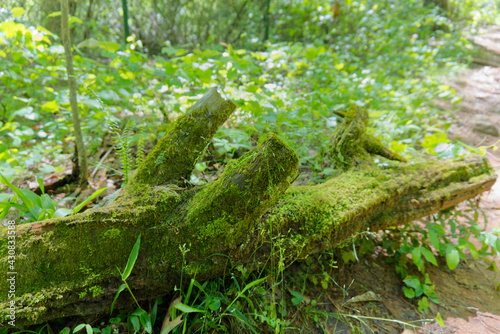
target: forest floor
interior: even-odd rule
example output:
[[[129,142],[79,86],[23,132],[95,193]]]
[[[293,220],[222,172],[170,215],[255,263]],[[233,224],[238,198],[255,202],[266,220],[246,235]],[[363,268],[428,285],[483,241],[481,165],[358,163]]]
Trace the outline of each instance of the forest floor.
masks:
[[[339,264],[339,268],[331,271],[330,275],[337,284],[325,289],[308,289],[311,299],[318,299],[318,305],[323,305],[324,312],[332,312],[345,315],[341,321],[334,318],[326,327],[316,329],[318,333],[408,333],[475,333],[479,334],[500,333],[500,292],[495,289],[500,278],[498,274],[489,270],[487,261],[470,259],[461,262],[455,270],[449,270],[445,262],[440,262],[438,267],[429,265],[426,269],[435,284],[439,305],[430,302],[430,309],[426,312],[419,311],[416,301],[405,298],[403,291],[404,284],[396,272],[394,265],[388,263],[382,254],[365,257],[353,264]],[[454,88],[462,100],[458,105],[447,104],[441,101],[435,103],[442,108],[452,111],[453,124],[448,131],[449,137],[454,138],[474,147],[491,145],[500,139],[498,132],[500,128],[500,67],[481,66],[470,70],[455,78],[442,79],[445,83]],[[500,182],[496,182],[491,191],[482,195],[479,206],[488,218],[487,231],[500,227]],[[390,321],[374,318],[396,319],[407,322],[435,317],[438,311],[444,319],[445,328],[440,327],[436,322],[431,322],[423,328],[415,329]],[[500,26],[480,36],[481,44],[500,55]],[[500,176],[500,150],[494,152],[490,149],[486,155],[495,169]],[[349,302],[350,299],[357,296],[364,302]],[[298,320],[294,325],[301,328]]]

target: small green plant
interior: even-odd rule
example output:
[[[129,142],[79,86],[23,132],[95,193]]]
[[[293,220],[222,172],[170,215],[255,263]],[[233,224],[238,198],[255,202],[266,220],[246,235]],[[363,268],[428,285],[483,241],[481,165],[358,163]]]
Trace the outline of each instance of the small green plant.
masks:
[[[85,329],[85,333],[88,334],[98,333],[101,332],[100,329],[96,328],[94,328],[89,324],[83,324],[83,323],[78,325],[73,329],[72,333],[76,333],[81,331],[81,330]],[[70,333],[70,329],[67,327],[60,332],[60,334],[68,334]]]
[[[117,268],[123,282],[118,289],[111,306],[110,314],[112,314],[115,303],[121,292],[127,289],[138,307],[138,308],[128,316],[128,321],[132,326],[134,333],[140,332],[142,327],[144,332],[151,333],[155,322],[157,311],[157,303],[156,301],[150,315],[146,310],[142,309],[130,288],[126,280],[130,276],[138,256],[140,247],[141,235],[140,233],[131,251],[124,271],[122,272]]]
[[[128,184],[129,178],[129,174],[132,168],[132,159],[130,143],[131,133],[131,123],[127,122],[122,132],[120,130],[116,122],[111,122],[110,129],[113,135],[113,137],[119,157],[122,165],[124,177],[124,185]]]
[[[231,277],[232,283],[229,287],[225,285],[225,280],[220,278],[207,281],[202,284],[196,280],[196,277],[192,278],[186,291],[175,289],[180,292],[180,296],[172,302],[169,309],[170,317],[163,325],[161,333],[166,334],[171,332],[176,333],[186,333],[194,331],[195,329],[204,332],[208,332],[220,330],[227,332],[232,330],[225,324],[232,321],[224,321],[230,318],[236,319],[249,331],[253,333],[258,333],[256,327],[241,310],[242,308],[241,301],[246,301],[251,305],[250,294],[268,278],[257,278],[248,283],[242,288],[240,283],[234,274]],[[183,265],[182,272],[184,272],[187,264],[185,259],[187,253],[191,250],[184,244],[178,247],[183,257]],[[243,271],[242,282],[248,278]],[[181,277],[181,287],[182,285],[182,279],[184,275],[182,273]],[[237,267],[242,270],[243,266]]]
[[[428,299],[435,303],[439,303],[435,291],[436,287],[425,270],[426,262],[439,266],[435,254],[443,257],[449,269],[454,270],[462,259],[465,259],[465,253],[467,249],[474,259],[481,257],[490,263],[489,270],[498,271],[495,261],[488,258],[490,256],[500,256],[500,241],[498,237],[500,233],[487,231],[479,226],[480,215],[482,212],[476,205],[471,202],[471,208],[466,210],[458,210],[448,209],[440,212],[424,224],[409,224],[401,228],[396,228],[383,235],[378,245],[387,251],[388,261],[394,263],[396,270],[405,284],[403,291],[407,298],[421,298],[418,302],[419,309],[426,311],[429,307]],[[408,273],[411,262],[416,266],[421,275],[412,275]],[[478,250],[471,239],[474,238],[483,246]],[[485,225],[487,225],[487,219],[483,212],[482,216]]]
[[[144,128],[143,126],[140,132],[137,148],[136,162],[136,166],[140,166],[144,161],[145,157],[145,141]]]
[[[19,209],[27,222],[41,221],[47,219],[66,216],[70,214],[77,214],[85,205],[108,188],[102,188],[96,191],[88,198],[77,206],[72,210],[61,208],[57,208],[57,204],[51,199],[49,195],[44,192],[43,180],[38,176],[37,180],[43,195],[40,196],[28,189],[20,189],[14,185],[6,178],[1,173],[0,176],[3,181],[14,193],[11,198],[7,198],[2,202],[0,202],[0,207],[2,210],[0,213],[0,219],[3,219],[7,214],[10,208],[13,207]]]
[[[110,314],[112,314],[115,303],[121,292],[127,289],[130,293],[136,304],[140,309],[140,306],[132,292],[126,280],[130,275],[137,259],[139,253],[141,237],[140,233],[132,249],[130,254],[125,268],[122,273],[117,267],[117,269],[120,274],[123,283],[118,289],[114,299],[111,306]]]

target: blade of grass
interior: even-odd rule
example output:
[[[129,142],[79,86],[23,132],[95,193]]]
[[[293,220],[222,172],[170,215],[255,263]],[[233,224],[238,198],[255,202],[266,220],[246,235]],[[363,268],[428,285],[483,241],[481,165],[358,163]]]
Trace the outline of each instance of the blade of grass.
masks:
[[[89,202],[95,198],[99,195],[105,190],[109,188],[106,187],[104,188],[102,188],[96,191],[88,198],[73,209],[73,213],[77,213]]]

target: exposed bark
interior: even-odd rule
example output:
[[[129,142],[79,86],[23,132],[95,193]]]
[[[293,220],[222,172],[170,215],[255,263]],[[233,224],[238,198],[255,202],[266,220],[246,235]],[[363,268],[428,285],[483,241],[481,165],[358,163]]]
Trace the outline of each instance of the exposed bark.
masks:
[[[197,188],[180,187],[178,181],[187,176],[194,166],[197,157],[218,127],[234,108],[231,102],[224,100],[212,89],[183,117],[178,119],[172,129],[159,143],[155,153],[148,156],[153,174],[142,168],[134,181],[112,203],[98,209],[73,216],[17,226],[16,256],[16,325],[21,326],[66,316],[107,312],[121,281],[115,266],[123,268],[138,234],[143,233],[139,258],[128,281],[137,299],[150,299],[167,293],[179,284],[181,274],[201,280],[223,275],[231,265],[244,264],[251,270],[262,267],[271,254],[271,240],[283,237],[284,256],[289,261],[336,246],[363,230],[375,231],[402,224],[433,213],[488,190],[497,178],[486,159],[476,157],[444,161],[427,160],[412,164],[392,165],[384,169],[368,164],[362,164],[322,184],[311,186],[289,186],[297,172],[298,158],[293,150],[272,133],[255,149],[227,165],[224,172],[216,182]],[[8,285],[7,228],[0,228],[0,291],[8,291]],[[153,163],[162,151],[164,158],[183,161],[177,172],[171,173]],[[0,296],[0,317],[4,320],[9,313],[7,295]],[[208,136],[200,140],[198,131],[187,131],[187,127],[197,126]],[[116,305],[125,307],[131,300],[123,293]],[[191,154],[180,146],[181,142],[191,143]],[[189,249],[183,258],[180,248]],[[139,178],[152,183],[138,182]],[[167,180],[171,184],[162,186]],[[173,147],[169,142],[178,143]]]

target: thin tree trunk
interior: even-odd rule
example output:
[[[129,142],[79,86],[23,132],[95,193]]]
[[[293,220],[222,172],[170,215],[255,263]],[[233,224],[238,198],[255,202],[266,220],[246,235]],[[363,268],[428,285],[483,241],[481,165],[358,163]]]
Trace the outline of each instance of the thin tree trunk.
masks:
[[[266,10],[264,20],[265,25],[265,29],[264,42],[268,41],[269,37],[270,16],[270,6],[271,0],[266,0]]]
[[[128,7],[127,0],[122,0],[123,17],[124,31],[124,43],[127,44],[127,40],[130,34],[129,32],[128,13]]]
[[[70,102],[75,136],[76,146],[78,151],[78,155],[80,171],[80,182],[81,186],[86,186],[87,182],[87,157],[81,129],[77,99],[77,95],[76,82],[73,67],[71,44],[68,19],[69,15],[68,10],[68,0],[61,0],[61,30],[62,40],[65,51],[66,63],[68,78],[68,84],[70,96]]]

